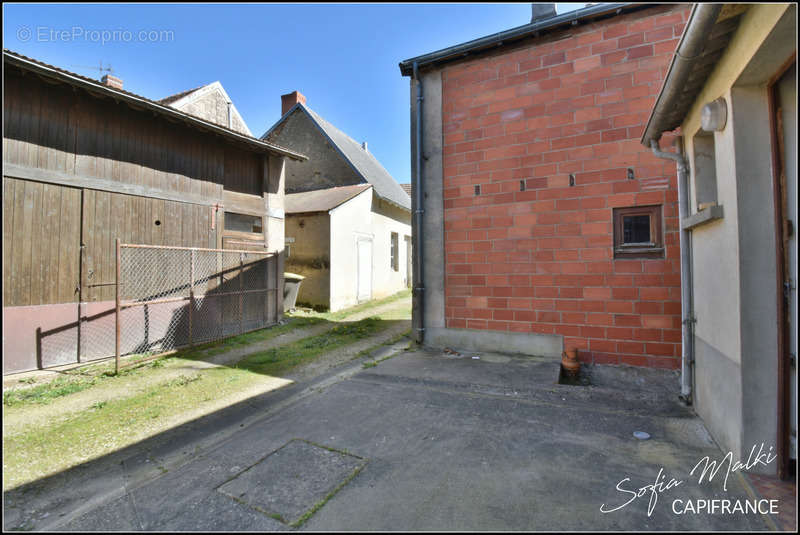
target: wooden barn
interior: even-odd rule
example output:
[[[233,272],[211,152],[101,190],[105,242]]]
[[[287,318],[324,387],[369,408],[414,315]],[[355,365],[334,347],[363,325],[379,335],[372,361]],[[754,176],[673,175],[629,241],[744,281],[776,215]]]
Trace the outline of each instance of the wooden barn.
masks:
[[[115,242],[176,247],[172,249],[152,249],[165,257],[177,247],[272,252],[272,266],[263,274],[273,292],[269,307],[255,303],[265,311],[262,320],[274,323],[280,318],[283,280],[284,171],[285,159],[304,160],[305,156],[123,90],[121,81],[110,75],[98,82],[8,51],[4,51],[3,226],[3,374],[89,360],[113,355],[117,249]],[[169,264],[155,254],[152,263],[134,270],[144,278],[161,272],[194,273],[194,266]],[[218,278],[230,284],[236,274]],[[198,292],[193,274],[190,290]],[[153,328],[146,317],[145,328]]]

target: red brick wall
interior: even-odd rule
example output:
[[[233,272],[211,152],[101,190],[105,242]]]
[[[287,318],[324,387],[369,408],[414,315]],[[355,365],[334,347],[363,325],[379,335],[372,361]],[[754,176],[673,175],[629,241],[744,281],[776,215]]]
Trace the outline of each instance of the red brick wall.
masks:
[[[689,13],[688,4],[652,8],[565,30],[517,47],[448,66],[443,71],[444,193],[446,273],[446,327],[564,335],[566,348],[578,347],[582,361],[676,368],[680,365],[680,292],[679,229],[675,163],[655,158],[639,140]],[[663,205],[665,259],[613,259],[612,208],[652,204]],[[627,168],[634,169],[635,180],[627,179]],[[569,187],[569,174],[575,175],[575,186]],[[474,186],[481,185],[481,195],[475,196]],[[669,147],[672,139],[662,139],[662,146]],[[520,180],[526,181],[526,191],[520,191]]]

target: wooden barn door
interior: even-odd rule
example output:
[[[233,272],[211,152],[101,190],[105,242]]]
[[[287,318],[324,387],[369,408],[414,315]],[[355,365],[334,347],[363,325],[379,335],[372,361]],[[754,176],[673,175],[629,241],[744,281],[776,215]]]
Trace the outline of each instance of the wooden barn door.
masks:
[[[115,240],[120,239],[122,243],[192,247],[213,247],[216,243],[216,224],[212,229],[213,209],[209,206],[103,191],[86,189],[83,193],[81,234],[81,313],[80,350],[81,362],[114,355],[116,260]],[[140,282],[145,283],[148,277],[154,278],[169,253],[163,250],[159,255],[154,253],[153,263],[143,266]],[[186,273],[190,269],[187,262]]]
[[[3,372],[8,373],[75,362],[77,356],[80,238],[81,189],[8,177],[3,177]]]

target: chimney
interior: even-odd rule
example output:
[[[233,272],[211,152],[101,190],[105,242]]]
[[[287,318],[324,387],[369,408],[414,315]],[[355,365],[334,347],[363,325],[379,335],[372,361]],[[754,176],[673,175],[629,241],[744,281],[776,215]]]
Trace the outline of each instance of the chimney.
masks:
[[[299,102],[305,104],[307,98],[298,91],[294,91],[294,92],[287,94],[281,96],[282,110],[281,114],[284,115],[296,104]]]
[[[123,81],[120,79],[110,74],[107,74],[102,77],[101,82],[102,84],[112,88],[122,90],[123,88]]]
[[[365,150],[363,151],[368,152],[367,146],[367,142],[365,141],[363,142],[362,143],[362,150]]]
[[[531,3],[532,11],[531,23],[537,22],[546,19],[556,16],[556,11],[554,3]]]

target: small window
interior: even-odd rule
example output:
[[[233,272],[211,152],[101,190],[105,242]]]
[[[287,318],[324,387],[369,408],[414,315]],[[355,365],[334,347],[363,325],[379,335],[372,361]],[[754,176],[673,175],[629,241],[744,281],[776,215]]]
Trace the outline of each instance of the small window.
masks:
[[[714,134],[702,131],[693,137],[693,157],[692,166],[694,183],[695,205],[697,212],[717,204],[717,188],[716,165]]]
[[[664,253],[662,225],[661,205],[640,207],[618,208],[613,210],[614,234],[614,258],[662,258]]]
[[[398,254],[399,250],[398,237],[397,233],[391,232],[391,268],[395,271],[399,271],[399,261]]]
[[[231,212],[225,212],[224,221],[225,230],[232,231],[261,234],[263,231],[262,217],[256,216]]]

